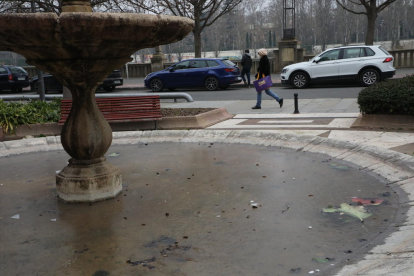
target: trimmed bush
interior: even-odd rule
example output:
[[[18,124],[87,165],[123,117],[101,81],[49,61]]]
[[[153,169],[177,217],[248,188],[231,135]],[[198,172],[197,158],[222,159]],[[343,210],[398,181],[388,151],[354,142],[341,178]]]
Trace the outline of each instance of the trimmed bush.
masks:
[[[414,115],[414,74],[400,79],[383,81],[362,90],[359,94],[357,103],[358,103],[360,110],[363,114],[389,114],[410,115]]]
[[[39,100],[36,100],[25,103],[23,102],[9,102],[7,103],[0,99],[0,125],[3,129],[3,133],[14,133],[17,126],[22,125],[39,123],[58,122],[60,115],[60,107],[61,99],[55,99],[50,102],[43,102]]]

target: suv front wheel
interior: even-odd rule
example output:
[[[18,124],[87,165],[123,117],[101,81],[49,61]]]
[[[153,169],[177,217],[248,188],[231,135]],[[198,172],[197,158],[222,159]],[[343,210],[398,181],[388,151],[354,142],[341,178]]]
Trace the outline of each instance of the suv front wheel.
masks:
[[[378,82],[379,80],[379,76],[378,72],[374,69],[367,69],[362,72],[360,76],[360,81],[363,86],[370,86]]]
[[[309,79],[307,75],[305,73],[301,72],[297,72],[292,76],[292,80],[291,82],[294,87],[297,88],[301,89],[302,88],[306,88],[309,84]]]

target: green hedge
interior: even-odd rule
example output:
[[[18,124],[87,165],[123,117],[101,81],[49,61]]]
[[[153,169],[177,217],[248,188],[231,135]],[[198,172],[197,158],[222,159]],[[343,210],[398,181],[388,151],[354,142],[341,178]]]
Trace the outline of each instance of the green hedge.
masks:
[[[414,74],[400,79],[383,81],[362,90],[359,94],[358,99],[358,103],[360,110],[363,114],[391,114],[410,115],[414,115]]]
[[[39,100],[31,101],[26,103],[22,102],[7,102],[7,103],[0,99],[0,125],[3,129],[3,133],[13,133],[18,125],[32,124],[37,123],[58,122],[60,115],[60,109],[61,99],[55,99],[51,102],[43,102]]]

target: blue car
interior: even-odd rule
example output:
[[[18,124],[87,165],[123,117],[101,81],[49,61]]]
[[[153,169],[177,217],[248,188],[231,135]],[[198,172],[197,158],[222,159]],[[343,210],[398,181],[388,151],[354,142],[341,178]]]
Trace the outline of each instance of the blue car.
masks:
[[[159,92],[166,88],[173,91],[175,88],[194,87],[204,87],[211,91],[216,90],[220,88],[225,89],[231,84],[238,83],[242,81],[238,67],[234,63],[227,59],[205,58],[200,58],[196,59],[192,59],[184,60],[173,65],[164,70],[152,73],[149,74],[145,79],[145,86],[155,92]]]

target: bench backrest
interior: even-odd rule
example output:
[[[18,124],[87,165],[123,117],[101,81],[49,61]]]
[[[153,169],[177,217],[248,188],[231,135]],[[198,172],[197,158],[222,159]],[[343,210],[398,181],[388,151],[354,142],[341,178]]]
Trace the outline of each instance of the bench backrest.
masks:
[[[122,97],[100,98],[96,98],[96,102],[99,109],[108,122],[127,122],[149,120],[156,120],[161,119],[162,116],[160,110],[160,100],[159,96],[133,96],[131,97]],[[65,122],[70,112],[72,104],[72,100],[62,100],[61,105],[61,114],[59,122],[59,125],[63,125]]]

